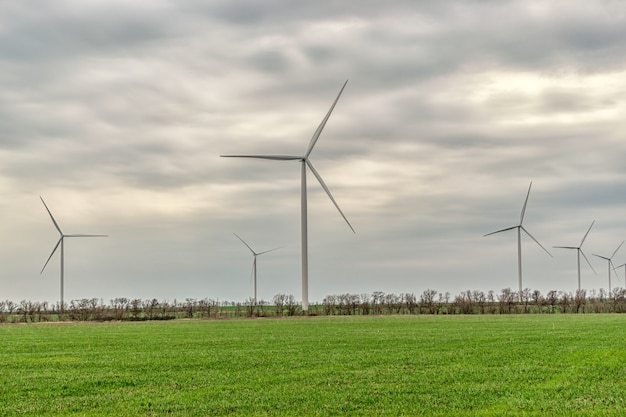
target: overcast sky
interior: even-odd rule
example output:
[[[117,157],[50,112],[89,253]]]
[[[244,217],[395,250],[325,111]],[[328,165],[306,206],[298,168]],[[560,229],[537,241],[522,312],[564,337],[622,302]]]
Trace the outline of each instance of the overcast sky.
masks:
[[[587,289],[608,288],[607,262],[591,254],[610,256],[626,236],[626,5],[618,0],[390,2],[218,1],[41,1],[36,4],[10,0],[0,4],[0,299],[56,302],[59,298],[59,254],[40,272],[59,236],[38,196],[43,197],[65,234],[109,234],[108,238],[67,238],[65,245],[65,299],[120,297],[169,300],[190,298],[244,301],[254,295],[251,279],[252,256],[233,231],[258,251],[285,246],[258,258],[259,299],[271,300],[276,293],[292,294],[300,301],[300,165],[296,162],[220,158],[221,154],[301,154],[345,81],[349,81],[310,158],[355,229],[353,234],[313,176],[309,174],[309,291],[311,303],[333,293],[420,293],[427,288],[445,291],[517,289],[517,246],[515,230],[484,237],[486,233],[517,224],[529,185],[532,180],[524,227],[554,255],[552,259],[526,235],[522,239],[524,287],[541,290],[576,290],[576,250],[551,249],[554,245],[577,246],[592,221],[596,221],[583,247],[597,274],[582,260],[582,286]],[[624,286],[624,268],[620,268],[612,286]],[[615,265],[626,263],[626,246],[614,258]]]

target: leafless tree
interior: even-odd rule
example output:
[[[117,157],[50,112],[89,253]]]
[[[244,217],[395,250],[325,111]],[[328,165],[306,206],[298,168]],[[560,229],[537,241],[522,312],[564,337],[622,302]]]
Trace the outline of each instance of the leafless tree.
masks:
[[[510,315],[513,306],[517,297],[516,292],[510,288],[502,289],[501,293],[498,297],[498,301],[501,315],[503,313],[509,313]]]
[[[287,310],[287,314],[290,316],[295,316],[297,311],[297,303],[294,296],[290,294],[286,298],[285,303]]]
[[[286,295],[281,293],[282,294],[275,294],[273,298],[273,302],[275,306],[277,315],[283,316],[284,312],[284,308],[287,296]]]
[[[573,302],[574,304],[575,311],[576,313],[585,312],[585,307],[587,299],[586,294],[586,290],[582,289],[576,291]]]
[[[393,314],[397,314],[399,313],[401,308],[399,300],[400,300],[398,296],[394,294],[385,294],[383,303],[387,306],[388,311]]]
[[[616,312],[621,313],[625,311],[626,299],[626,290],[623,288],[617,287],[612,290],[612,295],[613,311]]]
[[[554,313],[556,309],[556,306],[558,302],[558,293],[556,290],[552,290],[547,293],[546,297],[546,301],[547,303],[550,307],[552,313]]]
[[[370,314],[371,309],[370,300],[370,296],[367,294],[361,294],[360,299],[360,304],[359,309],[360,307],[361,314],[368,315]]]
[[[416,310],[418,305],[416,296],[412,293],[404,293],[402,296],[405,306],[409,313],[410,314],[414,314]]]
[[[568,292],[562,291],[558,294],[560,294],[559,302],[558,303],[561,309],[561,313],[566,313],[570,307],[570,303],[571,303],[574,297],[570,294]]]
[[[142,311],[141,306],[141,299],[132,299],[130,302],[130,311],[132,319],[136,320],[140,318],[140,315]]]
[[[437,291],[432,289],[428,289],[423,291],[423,292],[420,296],[420,303],[421,307],[425,309],[429,314],[435,314],[436,310],[435,301],[435,296],[437,295]]]
[[[382,306],[384,296],[384,292],[380,291],[374,291],[372,295],[372,307],[374,311],[374,314],[382,314],[383,312],[383,304]]]
[[[526,288],[522,290],[520,297],[520,298],[523,304],[524,312],[524,313],[528,313],[528,306],[530,302],[531,298],[531,293],[532,295],[531,289],[527,288]]]
[[[534,290],[531,296],[534,304],[537,308],[538,313],[539,312],[543,312],[542,311],[543,298],[540,291],[538,290]]]
[[[192,318],[194,317],[194,313],[197,309],[197,304],[198,306],[197,300],[192,298],[186,298],[185,304],[184,305],[185,311],[187,318]]]

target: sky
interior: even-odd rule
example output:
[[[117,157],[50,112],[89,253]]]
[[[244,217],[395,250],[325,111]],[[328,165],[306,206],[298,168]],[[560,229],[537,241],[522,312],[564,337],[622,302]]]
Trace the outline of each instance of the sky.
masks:
[[[337,294],[451,292],[517,289],[517,241],[515,230],[484,237],[487,233],[518,224],[528,187],[532,183],[523,225],[554,257],[548,256],[529,236],[522,236],[524,289],[575,291],[577,287],[576,251],[551,246],[578,246],[592,221],[596,221],[582,247],[598,275],[582,259],[582,287],[589,290],[609,287],[607,262],[593,255],[610,256],[626,236],[626,3],[615,0],[498,0],[316,2],[201,0],[104,1],[55,0],[32,3],[10,0],[0,3],[0,299],[56,302],[59,298],[59,252],[40,273],[59,236],[39,197],[43,198],[65,234],[108,234],[107,238],[67,238],[65,242],[65,301],[84,298],[201,299],[244,302],[252,297],[252,254],[232,233],[237,233],[257,251],[283,247],[258,257],[258,297],[268,301],[281,292],[300,300],[300,169],[299,162],[220,158],[221,154],[302,154],[344,82],[349,81],[310,157],[356,232],[352,232],[312,175],[308,176],[309,244],[309,297],[312,303]],[[624,286],[624,267],[613,273],[613,286]],[[614,265],[626,264],[626,245],[615,254]]]

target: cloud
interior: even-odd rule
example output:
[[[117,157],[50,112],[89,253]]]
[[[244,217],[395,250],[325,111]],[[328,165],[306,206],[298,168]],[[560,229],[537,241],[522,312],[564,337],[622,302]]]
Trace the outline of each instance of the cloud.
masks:
[[[612,250],[623,238],[624,142],[624,7],[618,2],[478,1],[417,4],[409,1],[293,4],[277,0],[266,2],[79,2],[68,0],[31,7],[14,2],[0,5],[0,187],[6,221],[0,227],[7,238],[2,251],[4,297],[56,300],[55,265],[40,282],[37,274],[56,236],[37,197],[42,194],[67,228],[111,234],[107,241],[68,246],[68,298],[128,296],[165,298],[208,297],[245,300],[250,261],[231,232],[236,232],[262,247],[287,246],[264,260],[262,298],[281,292],[299,296],[300,173],[298,164],[219,158],[220,153],[302,153],[346,78],[350,80],[310,158],[358,233],[353,235],[312,175],[308,179],[312,300],[337,292],[420,292],[428,286],[453,293],[466,289],[498,289],[517,286],[515,236],[481,237],[485,233],[516,222],[530,180],[533,186],[525,221],[533,234],[546,246],[577,241],[593,219],[597,221],[587,243],[590,251]],[[573,289],[572,268],[562,254],[550,259],[530,240],[523,244],[528,283],[541,289]],[[602,278],[584,277],[589,288],[604,285]]]

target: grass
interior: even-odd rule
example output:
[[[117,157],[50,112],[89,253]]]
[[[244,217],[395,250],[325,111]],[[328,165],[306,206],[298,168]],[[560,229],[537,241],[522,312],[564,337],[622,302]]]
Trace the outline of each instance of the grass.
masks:
[[[221,416],[332,416],[343,415],[366,416],[626,416],[626,315],[427,316],[331,317],[211,321],[202,320],[129,323],[61,323],[0,326],[0,416]]]

